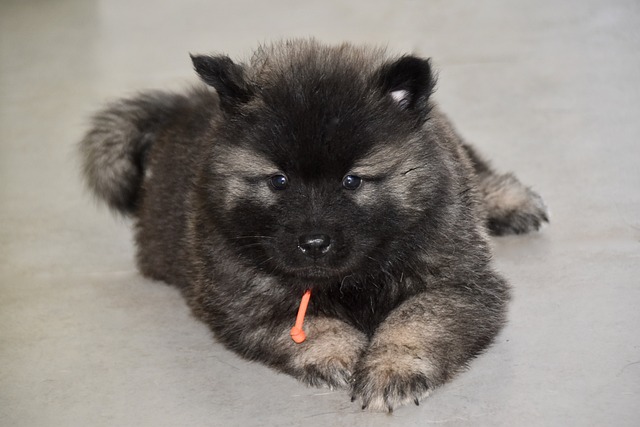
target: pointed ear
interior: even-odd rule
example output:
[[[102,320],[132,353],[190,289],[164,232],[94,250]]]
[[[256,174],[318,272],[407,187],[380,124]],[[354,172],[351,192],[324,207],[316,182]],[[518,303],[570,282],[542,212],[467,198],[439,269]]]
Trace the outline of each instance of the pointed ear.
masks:
[[[400,108],[407,110],[421,110],[427,107],[427,102],[435,87],[435,78],[432,73],[430,62],[428,59],[423,59],[412,56],[404,56],[394,62],[383,65],[379,71],[379,78],[378,83],[384,94],[394,100]]]
[[[215,88],[219,96],[221,105],[225,109],[229,110],[248,101],[252,94],[248,84],[245,79],[244,70],[242,66],[235,63],[226,55],[214,56],[210,56],[190,55],[196,72],[205,83]]]

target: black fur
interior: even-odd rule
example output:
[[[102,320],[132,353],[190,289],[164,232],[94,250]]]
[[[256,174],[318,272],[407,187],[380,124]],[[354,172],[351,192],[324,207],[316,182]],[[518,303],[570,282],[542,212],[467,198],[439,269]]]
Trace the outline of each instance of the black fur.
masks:
[[[248,63],[235,63],[225,56],[192,56],[196,71],[217,93],[202,88],[180,95],[157,93],[119,102],[96,116],[94,126],[82,143],[87,178],[92,188],[111,205],[135,218],[139,268],[145,275],[180,286],[193,309],[222,343],[239,354],[291,374],[307,384],[349,388],[366,408],[384,410],[425,397],[429,391],[450,379],[491,343],[505,321],[508,285],[493,269],[484,224],[498,224],[491,229],[499,233],[531,231],[548,218],[542,200],[510,175],[497,175],[456,133],[431,99],[435,80],[428,61],[411,56],[393,58],[378,50],[345,45],[330,47],[311,41],[299,40],[260,47]],[[289,336],[302,292],[309,288],[313,291],[305,326],[307,341],[296,345]],[[328,246],[320,253],[300,250],[300,238],[319,235]],[[359,176],[363,183],[356,189],[341,186],[345,175]],[[273,175],[285,175],[289,185],[280,191],[269,183]]]
[[[380,74],[380,84],[386,92],[391,92],[397,90],[406,90],[409,94],[406,104],[407,108],[420,110],[427,113],[427,102],[435,86],[435,78],[431,71],[429,60],[418,58],[411,56],[404,56],[398,60],[382,67]]]

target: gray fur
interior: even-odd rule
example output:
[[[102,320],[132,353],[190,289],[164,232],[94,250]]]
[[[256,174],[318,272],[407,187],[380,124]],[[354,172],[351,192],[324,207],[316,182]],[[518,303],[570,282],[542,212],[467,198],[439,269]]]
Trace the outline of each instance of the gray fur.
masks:
[[[505,323],[509,285],[492,267],[486,228],[497,234],[529,232],[548,220],[542,199],[510,174],[498,175],[457,134],[430,96],[435,82],[428,61],[411,56],[393,57],[382,50],[348,45],[326,46],[309,39],[261,46],[247,63],[235,63],[226,56],[192,56],[197,72],[217,93],[201,88],[179,95],[156,92],[113,103],[94,117],[93,126],[81,144],[87,183],[109,206],[135,217],[138,267],[146,276],[179,286],[196,315],[210,326],[219,341],[246,359],[259,361],[312,385],[345,388],[368,409],[386,410],[421,399],[461,371],[490,344]],[[301,295],[309,287],[313,293],[305,326],[307,341],[296,345],[289,336]],[[325,255],[312,257],[300,251],[300,238],[321,233],[331,241]],[[358,188],[346,188],[342,183],[346,175],[363,179]],[[275,175],[287,178],[287,188],[275,188],[270,179]]]

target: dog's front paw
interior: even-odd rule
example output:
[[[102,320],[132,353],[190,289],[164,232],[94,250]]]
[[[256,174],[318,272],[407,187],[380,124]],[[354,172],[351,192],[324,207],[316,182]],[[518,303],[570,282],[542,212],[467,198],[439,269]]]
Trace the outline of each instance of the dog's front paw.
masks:
[[[430,378],[433,368],[429,361],[414,354],[406,349],[393,346],[379,349],[373,348],[364,356],[358,365],[352,379],[352,401],[359,398],[362,402],[362,408],[377,411],[387,411],[392,412],[394,408],[409,403],[414,403],[418,405],[420,400],[428,396],[434,384]]]
[[[335,319],[314,319],[307,324],[307,338],[305,342],[297,345],[299,350],[293,360],[296,377],[301,381],[309,385],[318,387],[325,386],[332,388],[346,388],[349,384],[357,362],[367,343],[365,335],[346,324]]]

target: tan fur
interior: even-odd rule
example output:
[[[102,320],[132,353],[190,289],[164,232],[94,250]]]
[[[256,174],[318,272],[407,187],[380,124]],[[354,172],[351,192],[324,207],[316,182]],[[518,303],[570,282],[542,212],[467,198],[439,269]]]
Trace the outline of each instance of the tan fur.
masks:
[[[295,346],[295,354],[292,360],[292,366],[297,370],[307,371],[311,368],[315,371],[321,372],[321,376],[329,379],[327,385],[344,387],[348,385],[356,364],[367,344],[367,340],[365,335],[340,320],[328,318],[312,318],[306,320],[305,327],[307,338],[301,345],[294,344],[289,335],[289,331],[287,328],[285,340],[289,346]]]
[[[274,196],[267,183],[268,177],[279,173],[279,168],[255,151],[241,147],[231,150],[226,150],[220,149],[216,154],[216,162],[230,166],[225,167],[227,175],[223,181],[226,188],[218,190],[225,194],[224,207],[227,210],[231,210],[242,197],[250,197],[254,200],[259,200],[263,206],[271,206],[275,201]],[[259,179],[263,181],[262,185],[257,186],[252,183],[247,181],[247,179]]]
[[[431,190],[422,177],[424,171],[418,170],[427,167],[424,160],[410,155],[416,151],[411,146],[422,143],[418,140],[410,140],[408,141],[395,141],[389,144],[378,146],[376,150],[357,162],[352,171],[354,175],[364,177],[365,181],[361,190],[354,194],[357,201],[364,205],[378,203],[377,193],[385,195],[391,195],[406,211],[421,211],[425,206],[416,205],[413,199],[416,197],[416,190],[425,191]],[[379,183],[366,183],[368,177],[385,177],[385,180]]]

